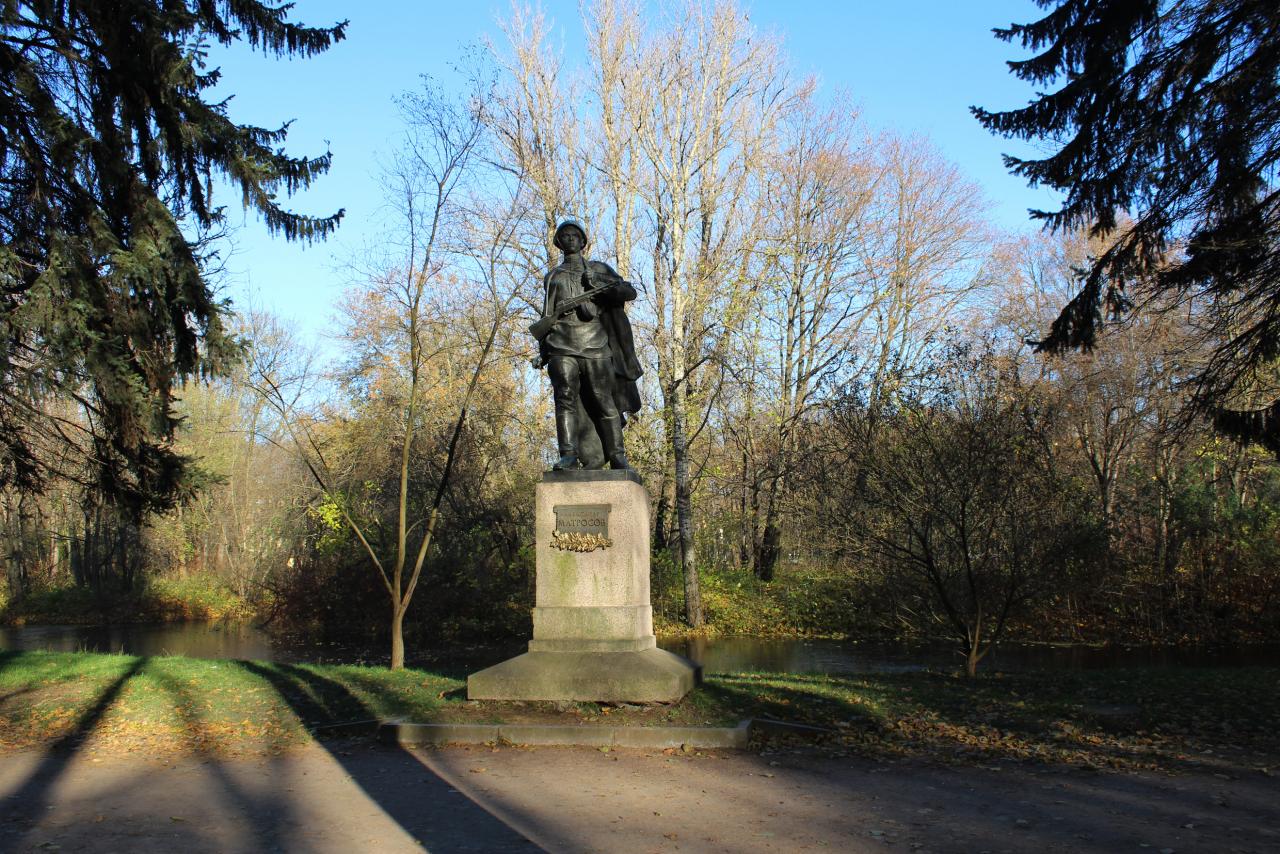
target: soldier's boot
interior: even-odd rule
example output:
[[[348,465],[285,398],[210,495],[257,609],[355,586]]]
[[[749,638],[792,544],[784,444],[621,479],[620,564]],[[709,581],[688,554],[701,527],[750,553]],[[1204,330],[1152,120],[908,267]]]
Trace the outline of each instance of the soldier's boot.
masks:
[[[611,469],[631,469],[625,453],[621,416],[612,417],[602,417],[599,423],[603,449]]]
[[[556,414],[557,437],[560,456],[553,466],[553,470],[577,469],[580,465],[577,453],[576,438],[576,420],[573,412],[566,407],[558,408]]]

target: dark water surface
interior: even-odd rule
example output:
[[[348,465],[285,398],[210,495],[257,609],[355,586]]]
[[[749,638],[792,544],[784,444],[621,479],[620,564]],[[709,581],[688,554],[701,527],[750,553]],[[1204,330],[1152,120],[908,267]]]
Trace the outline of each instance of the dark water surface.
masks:
[[[345,645],[324,645],[297,638],[278,638],[248,623],[182,623],[105,626],[32,626],[0,628],[0,650],[33,650],[107,652],[149,656],[161,655],[327,663],[386,663],[387,649]],[[659,645],[701,663],[707,672],[761,671],[840,674],[901,671],[960,666],[961,658],[951,647],[923,644],[727,637],[708,639],[660,638]],[[1280,665],[1280,645],[1256,645],[1227,648],[1138,648],[1008,644],[999,647],[981,664],[984,670],[1056,669],[1060,670],[1129,667]],[[410,649],[409,664],[463,672],[492,664],[523,651],[524,643],[416,651]]]

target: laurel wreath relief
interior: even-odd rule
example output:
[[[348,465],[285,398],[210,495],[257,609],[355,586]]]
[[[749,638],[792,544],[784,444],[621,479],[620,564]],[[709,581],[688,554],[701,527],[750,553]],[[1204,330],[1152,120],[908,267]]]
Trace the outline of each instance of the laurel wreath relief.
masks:
[[[613,541],[603,534],[593,533],[565,532],[553,531],[551,541],[551,547],[558,550],[578,552],[589,552],[608,548],[613,545]]]

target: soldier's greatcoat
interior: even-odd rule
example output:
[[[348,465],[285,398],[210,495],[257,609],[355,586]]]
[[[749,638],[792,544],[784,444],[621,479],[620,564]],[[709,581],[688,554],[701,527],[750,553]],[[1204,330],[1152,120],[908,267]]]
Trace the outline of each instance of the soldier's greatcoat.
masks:
[[[635,299],[636,293],[633,287],[622,279],[607,263],[589,260],[588,266],[594,287],[605,287],[611,283],[617,286],[596,299],[587,311],[582,307],[560,319],[540,343],[543,361],[552,355],[569,355],[584,358],[608,358],[611,362],[615,379],[614,398],[621,414],[633,414],[641,408],[637,382],[643,372],[636,356],[632,329],[624,309],[625,303]],[[547,274],[544,281],[544,316],[552,314],[561,300],[571,298],[581,293],[582,267],[561,263]]]

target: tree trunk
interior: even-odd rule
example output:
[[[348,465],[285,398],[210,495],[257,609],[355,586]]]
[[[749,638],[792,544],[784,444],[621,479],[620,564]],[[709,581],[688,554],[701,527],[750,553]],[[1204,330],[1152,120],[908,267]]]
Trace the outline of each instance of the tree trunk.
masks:
[[[769,489],[767,499],[768,503],[760,539],[757,544],[754,558],[755,562],[755,574],[761,581],[770,582],[774,579],[776,566],[780,553],[780,532],[777,517],[777,505],[781,478],[776,472]],[[785,465],[785,459],[779,459],[779,466]]]
[[[684,580],[685,596],[685,621],[691,628],[699,628],[705,623],[702,606],[693,532],[690,467],[685,422],[685,398],[682,385],[677,387],[672,409],[672,432],[671,441],[675,464],[675,498],[681,565]]]
[[[391,647],[390,670],[398,670],[404,668],[404,652],[403,623],[404,609],[399,602],[393,602],[391,624]]]
[[[973,679],[976,675],[977,667],[983,655],[981,648],[982,613],[980,609],[968,638],[968,651],[966,663],[966,676]]]
[[[748,560],[752,573],[759,576],[759,565],[761,538],[762,534],[760,522],[760,492],[759,483],[753,471],[751,478],[748,515],[747,516],[746,529],[748,537]]]
[[[759,549],[756,556],[756,576],[765,583],[773,581],[776,567],[780,554],[780,531],[771,508],[767,515]]]
[[[739,520],[737,565],[739,569],[746,568],[751,565],[752,555],[752,545],[754,537],[754,514],[749,510],[750,504],[748,497],[750,491],[749,482],[750,478],[748,452],[744,449],[742,455],[741,482],[741,489],[739,497]]]
[[[10,539],[5,543],[6,573],[9,577],[9,593],[15,599],[21,599],[27,591],[27,565],[23,539],[26,534],[26,527],[23,523],[24,519],[23,502],[19,497],[17,517],[10,512],[8,502],[5,503],[5,530],[9,531]]]
[[[666,524],[669,507],[669,502],[665,482],[659,487],[659,496],[654,512],[655,521],[653,537],[653,547],[655,551],[660,552],[668,548],[669,544],[669,536]]]

